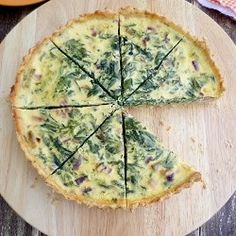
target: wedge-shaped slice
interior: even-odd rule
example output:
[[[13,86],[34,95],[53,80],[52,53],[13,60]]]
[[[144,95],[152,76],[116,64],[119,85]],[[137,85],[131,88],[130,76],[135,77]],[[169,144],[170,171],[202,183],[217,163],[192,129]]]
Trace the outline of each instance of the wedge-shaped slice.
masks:
[[[120,11],[121,26],[120,31],[122,42],[121,50],[122,52],[122,62],[123,68],[122,72],[124,81],[124,97],[127,99],[125,103],[129,105],[150,104],[163,104],[185,102],[190,102],[198,99],[219,97],[223,90],[222,80],[219,72],[211,58],[204,42],[198,41],[164,18],[152,13],[142,12],[128,8]]]
[[[79,68],[76,64],[72,62],[66,57],[53,45],[49,39],[45,39],[45,40],[33,48],[25,58],[18,73],[16,83],[12,91],[11,96],[13,106],[18,107],[40,107],[47,106],[76,105],[101,104],[113,101],[98,85],[94,84],[90,77]]]
[[[130,208],[136,207],[139,205],[146,205],[158,201],[178,192],[182,189],[190,186],[192,182],[200,181],[201,177],[200,173],[178,159],[174,153],[162,146],[162,144],[137,121],[133,118],[129,116],[125,116],[125,137],[127,161],[127,207]]]
[[[80,108],[71,108],[47,110],[46,109],[28,110],[14,109],[14,115],[16,124],[18,140],[27,157],[37,169],[40,174],[46,177],[67,158],[72,155],[75,151],[98,126],[109,116],[113,109],[110,105],[103,105],[105,106]]]
[[[61,193],[70,199],[75,200],[81,203],[85,203],[91,206],[95,205],[101,207],[105,207],[107,206],[115,208],[120,207],[125,207],[125,192],[124,155],[122,133],[122,123],[120,110],[116,112],[102,124],[95,134],[91,136],[83,146],[78,150],[74,156],[65,163],[62,167],[49,177],[48,181]]]
[[[118,14],[106,12],[94,12],[96,13],[82,16],[79,18],[70,22],[53,35],[52,40],[54,43],[70,57],[71,57],[92,77],[109,92],[111,96],[116,97],[120,96],[120,89],[121,85],[120,78],[120,63],[119,50],[118,27]]]

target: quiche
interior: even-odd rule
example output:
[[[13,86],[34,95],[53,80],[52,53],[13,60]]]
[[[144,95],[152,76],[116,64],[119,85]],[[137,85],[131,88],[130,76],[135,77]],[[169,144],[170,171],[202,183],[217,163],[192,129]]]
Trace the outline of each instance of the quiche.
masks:
[[[116,12],[105,11],[86,14],[73,20],[39,43],[25,56],[17,74],[16,81],[11,92],[12,109],[16,127],[17,138],[26,156],[49,185],[67,198],[90,206],[118,208],[134,208],[138,206],[145,206],[164,199],[201,180],[201,173],[183,161],[173,152],[162,145],[158,138],[147,130],[143,125],[127,112],[137,105],[142,113],[142,105],[163,106],[169,104],[192,102],[220,97],[224,90],[222,77],[210,55],[205,43],[198,40],[165,18],[156,14],[127,7]]]
[[[174,153],[163,146],[154,135],[149,132],[136,120],[132,117],[124,115],[125,134],[127,165],[127,177],[126,181],[127,187],[127,207],[132,208],[138,205],[144,205],[148,203],[157,201],[179,190],[194,181],[201,180],[201,175],[182,161],[180,161]]]

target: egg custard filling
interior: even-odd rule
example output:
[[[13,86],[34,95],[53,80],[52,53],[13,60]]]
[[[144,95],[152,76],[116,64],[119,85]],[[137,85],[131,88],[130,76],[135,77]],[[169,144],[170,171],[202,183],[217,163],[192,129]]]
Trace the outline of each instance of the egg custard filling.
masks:
[[[90,206],[120,208],[134,208],[140,205],[147,205],[162,200],[183,189],[191,186],[193,182],[201,181],[201,174],[176,156],[172,151],[162,145],[159,140],[138,121],[127,113],[126,108],[144,105],[163,106],[169,104],[183,103],[220,97],[224,89],[221,76],[204,43],[199,41],[168,20],[154,13],[128,8],[124,8],[115,13],[107,11],[83,15],[64,26],[35,46],[24,59],[17,74],[16,82],[11,91],[11,99],[18,140],[26,156],[49,185],[67,198]]]

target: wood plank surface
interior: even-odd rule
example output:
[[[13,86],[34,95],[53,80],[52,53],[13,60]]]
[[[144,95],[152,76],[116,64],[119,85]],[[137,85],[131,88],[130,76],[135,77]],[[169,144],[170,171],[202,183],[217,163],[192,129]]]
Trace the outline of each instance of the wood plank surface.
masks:
[[[215,216],[214,216],[212,221],[202,227],[198,230],[190,235],[234,235],[236,226],[235,225],[236,220],[235,219],[235,214],[230,213],[231,211],[235,212],[235,194],[230,201],[226,205],[224,211],[220,212]],[[0,212],[0,226],[4,226],[2,231],[0,229],[1,235],[31,235],[30,234],[36,235],[40,234],[35,230],[31,230],[30,226],[25,226],[24,221],[19,218],[19,220],[13,220],[13,224],[19,226],[13,228],[5,223],[3,225],[3,219],[11,219],[13,214],[8,209],[8,215],[5,210]],[[227,17],[222,16],[223,20],[227,26],[225,28],[227,33],[235,40],[235,22],[231,22]],[[0,209],[6,209],[7,207],[5,203],[3,201],[3,207],[1,204]],[[232,29],[231,31],[229,25],[232,25]],[[213,11],[212,15],[213,14],[220,15],[214,12]],[[219,17],[217,17],[218,22],[223,22],[219,21]],[[43,34],[39,31],[39,35]],[[4,234],[1,232],[5,232]],[[218,218],[218,223],[217,221]]]

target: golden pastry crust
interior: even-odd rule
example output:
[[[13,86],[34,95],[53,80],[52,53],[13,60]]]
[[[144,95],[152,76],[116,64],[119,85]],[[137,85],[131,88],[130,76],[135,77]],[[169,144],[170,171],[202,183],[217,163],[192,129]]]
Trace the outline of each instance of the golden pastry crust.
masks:
[[[114,202],[106,200],[100,200],[90,199],[85,196],[80,195],[76,195],[69,192],[64,189],[62,189],[60,185],[55,181],[53,176],[47,176],[49,177],[45,178],[46,183],[58,193],[62,194],[66,199],[75,201],[80,204],[85,204],[89,207],[93,207],[95,206],[99,208],[113,208],[111,209],[121,208],[125,209],[126,207],[126,200],[124,199],[116,200],[118,201]]]
[[[134,8],[128,7],[120,9],[118,13],[109,11],[97,11],[93,13],[81,15],[79,18],[72,20],[48,37],[47,37],[30,49],[28,54],[23,59],[23,61],[17,73],[15,85],[12,87],[10,96],[13,109],[13,113],[16,129],[17,138],[27,158],[37,170],[39,174],[43,177],[47,184],[57,192],[63,195],[67,199],[74,200],[79,203],[83,203],[89,206],[96,206],[100,208],[108,207],[113,208],[134,208],[138,206],[146,206],[160,201],[170,197],[170,196],[179,192],[185,188],[189,188],[194,182],[201,181],[201,175],[199,172],[195,172],[184,182],[172,189],[162,193],[163,194],[153,197],[135,201],[123,200],[119,200],[116,202],[101,200],[91,200],[83,196],[74,195],[63,188],[58,184],[54,176],[50,176],[50,170],[41,164],[30,152],[30,145],[24,140],[22,128],[20,119],[16,108],[16,100],[19,89],[20,90],[22,75],[34,55],[37,54],[41,47],[52,39],[57,36],[65,29],[78,22],[84,22],[91,19],[96,18],[112,19],[117,20],[119,14],[130,16],[131,15],[137,15],[149,17],[156,19],[170,26],[192,41],[199,47],[204,50],[208,60],[216,76],[218,81],[220,81],[219,96],[223,93],[224,89],[222,77],[219,70],[210,55],[210,52],[205,42],[199,40],[183,30],[181,27],[176,25],[168,20],[164,17],[157,14],[146,11],[138,10]]]
[[[145,206],[145,207],[150,205],[164,200],[170,197],[175,194],[179,193],[181,191],[186,188],[190,188],[193,184],[194,182],[198,182],[201,181],[202,183],[202,178],[200,173],[198,172],[194,172],[186,181],[176,186],[169,190],[163,192],[162,194],[155,196],[152,197],[135,200],[126,200],[126,202],[127,208],[134,209],[132,208],[136,208],[139,206]]]
[[[93,13],[86,13],[81,15],[77,18],[71,20],[67,22],[67,24],[62,26],[51,35],[50,37],[53,41],[53,38],[58,36],[66,29],[72,26],[77,23],[85,22],[92,19],[111,19],[119,21],[118,20],[118,13],[109,10],[105,11],[102,11],[98,10]]]
[[[143,16],[148,17],[155,20],[159,20],[161,22],[174,29],[178,32],[185,36],[188,39],[194,43],[197,47],[202,49],[202,50],[206,56],[209,64],[210,64],[213,71],[216,76],[216,78],[219,82],[218,98],[222,95],[225,90],[224,85],[224,81],[219,69],[212,58],[212,54],[210,50],[207,45],[206,41],[204,40],[200,40],[196,37],[191,35],[190,33],[185,31],[181,26],[177,25],[171,21],[167,19],[167,18],[156,13],[145,10],[139,10],[139,9],[128,6],[129,7],[121,8],[118,13],[128,17],[129,17],[133,15],[138,16]]]

